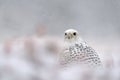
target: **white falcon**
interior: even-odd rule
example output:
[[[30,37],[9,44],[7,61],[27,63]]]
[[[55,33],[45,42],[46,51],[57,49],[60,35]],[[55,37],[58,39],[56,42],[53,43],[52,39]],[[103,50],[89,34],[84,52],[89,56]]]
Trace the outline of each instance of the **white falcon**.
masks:
[[[101,66],[102,65],[100,59],[98,55],[93,48],[92,48],[86,44],[86,42],[81,39],[78,32],[77,31],[73,29],[70,29],[65,31],[64,48],[62,52],[59,57],[60,65],[65,65],[73,63],[82,64],[84,64],[90,66],[95,66],[93,67],[97,66]]]

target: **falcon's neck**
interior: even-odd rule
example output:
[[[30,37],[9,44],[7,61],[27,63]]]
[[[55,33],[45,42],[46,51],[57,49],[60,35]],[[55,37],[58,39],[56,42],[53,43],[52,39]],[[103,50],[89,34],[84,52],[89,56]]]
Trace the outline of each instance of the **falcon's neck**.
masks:
[[[87,45],[83,39],[79,37],[73,40],[65,40],[65,46],[70,46],[68,47],[73,46],[76,44],[80,44]]]

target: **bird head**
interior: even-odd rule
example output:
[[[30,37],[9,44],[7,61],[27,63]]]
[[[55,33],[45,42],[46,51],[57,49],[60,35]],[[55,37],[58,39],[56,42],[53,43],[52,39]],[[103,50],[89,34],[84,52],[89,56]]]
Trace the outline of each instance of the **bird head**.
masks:
[[[70,29],[66,30],[64,34],[65,36],[65,41],[70,41],[71,42],[72,41],[76,41],[77,40],[79,35],[78,31],[77,31],[73,29]]]

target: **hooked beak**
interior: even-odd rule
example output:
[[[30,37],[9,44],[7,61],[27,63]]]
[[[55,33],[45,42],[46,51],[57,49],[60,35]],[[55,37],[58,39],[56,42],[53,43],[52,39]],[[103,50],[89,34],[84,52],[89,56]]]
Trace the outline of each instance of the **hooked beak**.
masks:
[[[68,39],[70,39],[70,36],[68,36]]]
[[[72,37],[72,35],[70,34],[68,34],[68,39],[71,39]]]

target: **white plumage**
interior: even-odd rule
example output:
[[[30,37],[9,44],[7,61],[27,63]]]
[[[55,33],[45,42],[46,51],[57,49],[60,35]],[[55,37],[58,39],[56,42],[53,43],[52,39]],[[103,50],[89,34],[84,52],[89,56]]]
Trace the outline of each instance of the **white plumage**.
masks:
[[[64,45],[65,43],[63,51],[60,55],[60,56],[59,60],[61,65],[66,65],[74,63],[77,64],[75,63],[80,64],[84,64],[90,66],[95,66],[93,67],[100,66],[101,66],[101,62],[99,57],[97,53],[96,53],[94,49],[87,45],[86,42],[81,39],[78,32],[77,31],[73,29],[68,29],[70,30],[65,31],[65,40]]]

